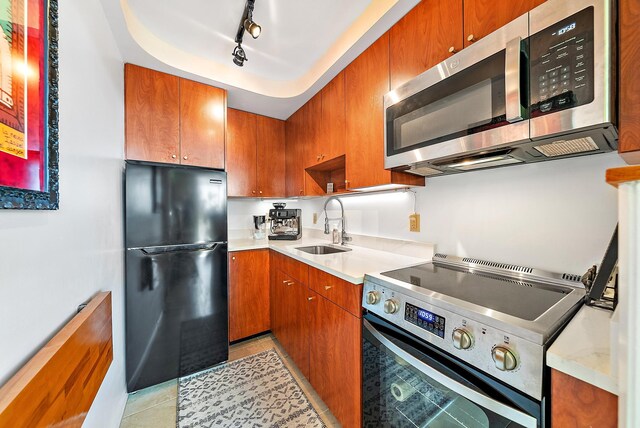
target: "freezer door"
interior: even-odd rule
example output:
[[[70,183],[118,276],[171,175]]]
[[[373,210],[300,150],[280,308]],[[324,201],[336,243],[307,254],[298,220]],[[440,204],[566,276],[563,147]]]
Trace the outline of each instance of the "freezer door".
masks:
[[[126,250],[126,327],[127,387],[130,392],[205,369],[228,359],[227,243],[208,243],[210,244],[163,247],[147,247]]]
[[[227,241],[226,172],[200,168],[151,164],[131,163],[127,162],[125,176],[126,248],[133,248],[170,245]]]

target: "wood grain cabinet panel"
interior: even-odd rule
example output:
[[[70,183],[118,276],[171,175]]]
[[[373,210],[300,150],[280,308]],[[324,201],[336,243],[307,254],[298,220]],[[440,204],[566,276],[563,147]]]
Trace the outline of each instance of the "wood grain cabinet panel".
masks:
[[[465,47],[491,33],[544,2],[546,0],[464,0],[464,39]]]
[[[256,150],[257,154],[256,174],[258,197],[285,197],[285,189],[285,121],[257,115],[257,136],[256,140],[257,146]]]
[[[303,160],[304,156],[304,145],[302,139],[302,132],[304,121],[304,110],[301,108],[288,118],[285,124],[285,148],[286,146],[285,157],[286,170],[285,186],[286,196],[290,197],[305,196],[305,173]]]
[[[619,85],[619,152],[628,163],[635,164],[640,164],[640,82],[637,76],[637,65],[640,61],[640,47],[638,43],[638,28],[640,28],[640,3],[636,0],[619,0],[619,36],[620,40],[619,49],[620,54]]]
[[[341,72],[321,90],[321,120],[319,132],[319,138],[321,162],[337,158],[345,154],[346,121],[345,100],[344,72]]]
[[[228,109],[227,114],[226,168],[228,176],[228,196],[249,197],[256,196],[256,164],[257,160],[256,139],[256,130],[257,122],[256,115],[246,112],[234,109]]]
[[[127,159],[166,163],[180,163],[180,125],[179,78],[174,76],[130,64],[125,64],[125,150]]]
[[[368,48],[345,69],[345,91],[348,95],[345,102],[346,120],[346,175],[347,189],[354,189],[391,184],[424,185],[425,178],[405,173],[384,170],[384,140],[383,97],[389,90],[389,33],[387,32]]]
[[[304,149],[304,169],[323,161],[321,155],[326,143],[321,137],[320,133],[322,125],[322,98],[321,100],[322,90],[313,97],[302,107],[303,117],[303,121],[301,129],[301,138]]]
[[[180,79],[180,118],[181,164],[188,165],[224,169],[225,165],[225,138],[226,116],[226,91],[221,89],[184,79]]]
[[[310,382],[342,426],[356,428],[361,426],[361,398],[362,373],[361,352],[362,340],[361,333],[361,320],[320,295],[316,294],[311,302],[310,351]]]
[[[608,392],[559,371],[552,369],[551,380],[551,426],[556,427],[585,427],[614,428],[618,426],[617,408],[618,397]]]
[[[270,295],[269,250],[264,248],[259,250],[231,252],[229,259],[229,340],[234,341],[270,330]]]
[[[309,287],[316,292],[349,312],[354,316],[361,317],[362,309],[362,284],[354,284],[315,268],[309,267]]]
[[[423,0],[390,29],[390,74],[391,88],[394,89],[418,75],[443,61],[455,52],[463,49],[463,0],[457,0],[443,1],[439,0]]]

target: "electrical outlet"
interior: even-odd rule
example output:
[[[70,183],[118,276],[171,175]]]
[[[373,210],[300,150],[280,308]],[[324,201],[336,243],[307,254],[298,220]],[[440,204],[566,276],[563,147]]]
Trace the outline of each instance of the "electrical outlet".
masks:
[[[318,218],[318,213],[313,213],[313,224],[317,224]]]
[[[409,230],[412,232],[420,232],[420,214],[416,213],[415,213],[409,216]]]

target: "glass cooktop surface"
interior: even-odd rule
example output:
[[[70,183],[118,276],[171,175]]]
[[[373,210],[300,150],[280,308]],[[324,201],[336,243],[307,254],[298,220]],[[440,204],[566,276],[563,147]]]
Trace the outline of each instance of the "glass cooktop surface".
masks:
[[[478,271],[473,272],[449,266],[444,266],[431,263],[385,272],[380,274],[403,282],[506,314],[525,320],[533,321],[565,297],[572,290],[564,287],[532,282],[526,282]]]

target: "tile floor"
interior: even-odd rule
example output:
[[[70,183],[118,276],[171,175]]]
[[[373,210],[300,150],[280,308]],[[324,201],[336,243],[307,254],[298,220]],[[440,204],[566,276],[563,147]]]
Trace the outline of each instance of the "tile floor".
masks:
[[[177,380],[172,380],[159,385],[142,390],[129,396],[124,412],[120,428],[176,428],[177,386]],[[269,349],[275,348],[311,403],[329,428],[340,427],[339,423],[332,414],[280,345],[273,335],[267,334],[230,346],[229,362]]]

